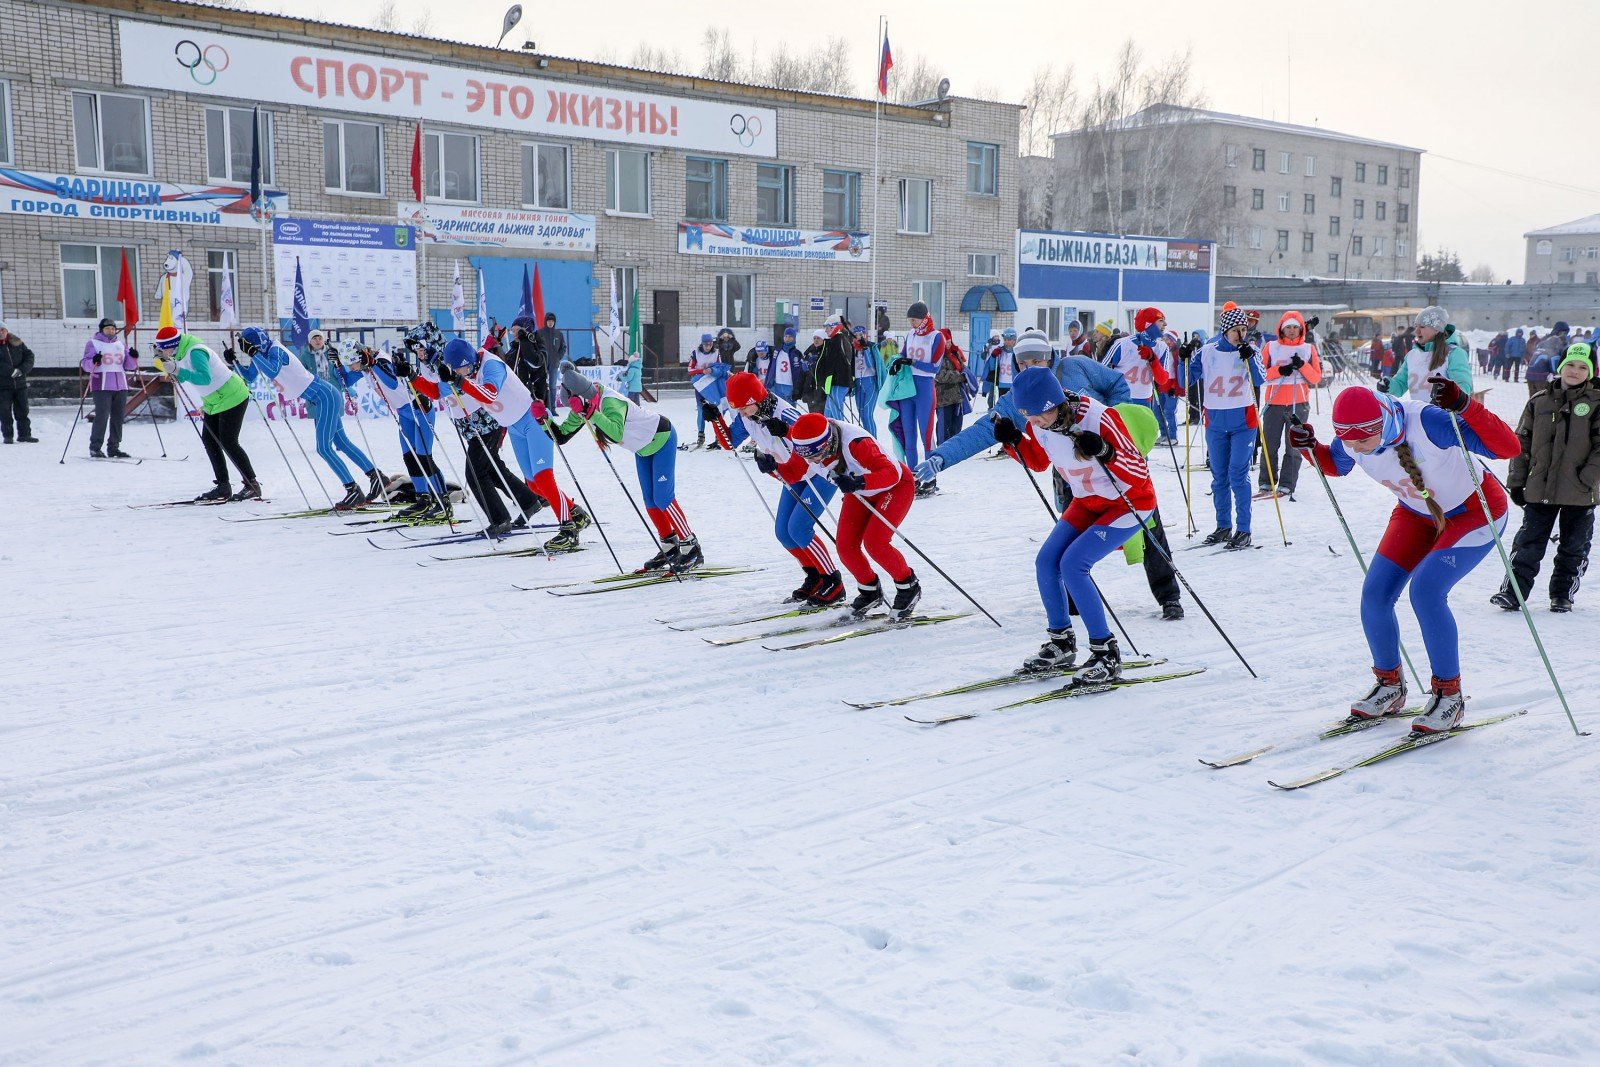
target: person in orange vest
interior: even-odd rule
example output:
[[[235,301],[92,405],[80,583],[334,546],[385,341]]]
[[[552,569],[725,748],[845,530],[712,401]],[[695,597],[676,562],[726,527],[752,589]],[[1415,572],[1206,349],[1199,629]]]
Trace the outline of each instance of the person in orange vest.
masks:
[[[1263,377],[1261,390],[1262,410],[1261,432],[1268,462],[1258,468],[1258,494],[1272,494],[1271,478],[1276,477],[1278,494],[1293,497],[1302,460],[1297,450],[1285,447],[1279,467],[1280,445],[1292,416],[1302,421],[1309,417],[1309,390],[1322,380],[1322,367],[1316,346],[1310,342],[1302,314],[1291,310],[1281,316],[1277,329],[1277,337],[1262,346],[1259,356]]]

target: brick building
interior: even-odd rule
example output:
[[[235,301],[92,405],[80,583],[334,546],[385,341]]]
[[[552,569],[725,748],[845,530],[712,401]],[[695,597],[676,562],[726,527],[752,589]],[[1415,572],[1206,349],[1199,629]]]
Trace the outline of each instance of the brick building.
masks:
[[[0,312],[50,365],[70,365],[101,314],[121,319],[116,280],[126,253],[146,324],[154,323],[164,259],[178,249],[192,268],[188,324],[215,327],[227,277],[243,323],[287,318],[295,259],[304,251],[312,316],[331,328],[401,322],[372,310],[404,305],[404,279],[422,288],[411,306],[447,320],[458,265],[471,330],[482,272],[488,314],[504,323],[515,308],[523,268],[537,266],[545,304],[571,329],[574,351],[589,349],[588,326],[606,327],[613,284],[626,317],[635,291],[647,340],[669,360],[685,353],[704,328],[732,325],[747,345],[791,313],[807,331],[838,306],[863,322],[874,290],[898,329],[910,301],[924,298],[964,340],[963,297],[976,308],[991,286],[1010,299],[1017,199],[1017,106],[957,98],[881,109],[877,225],[873,223],[874,101],[726,83],[258,13],[153,0],[0,0],[0,34],[31,45],[0,54]],[[252,110],[258,107],[262,185],[274,222],[264,226],[250,216]],[[372,251],[310,247],[338,225],[356,226],[388,247]],[[410,161],[420,123],[426,207],[414,204]],[[350,287],[336,307],[323,288]]]

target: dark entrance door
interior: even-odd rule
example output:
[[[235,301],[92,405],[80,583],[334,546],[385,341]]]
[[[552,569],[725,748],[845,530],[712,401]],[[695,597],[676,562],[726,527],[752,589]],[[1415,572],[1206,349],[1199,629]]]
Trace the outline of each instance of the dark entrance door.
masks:
[[[660,349],[658,355],[660,367],[667,368],[676,368],[680,361],[679,313],[680,295],[679,290],[653,290],[653,322],[661,331]]]

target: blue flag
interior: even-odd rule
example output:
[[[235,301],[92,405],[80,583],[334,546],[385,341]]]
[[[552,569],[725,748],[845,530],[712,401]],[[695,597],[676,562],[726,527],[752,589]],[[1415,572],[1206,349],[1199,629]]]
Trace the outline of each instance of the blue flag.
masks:
[[[250,179],[250,201],[252,214],[259,218],[263,209],[262,200],[262,167],[260,137],[259,106],[252,109],[252,125]]]
[[[534,314],[531,281],[527,266],[525,262],[521,290],[521,294],[517,317],[533,318]]]
[[[299,258],[296,257],[293,303],[293,316],[289,335],[287,339],[292,345],[303,346],[308,343],[311,326]]]

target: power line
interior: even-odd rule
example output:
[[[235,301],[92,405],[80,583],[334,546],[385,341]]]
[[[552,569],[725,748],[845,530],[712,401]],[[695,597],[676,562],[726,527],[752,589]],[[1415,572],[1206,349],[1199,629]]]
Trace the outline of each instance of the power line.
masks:
[[[1487,165],[1430,152],[1431,157],[1549,187],[1596,197],[1600,197],[1600,190],[1568,184]]]

